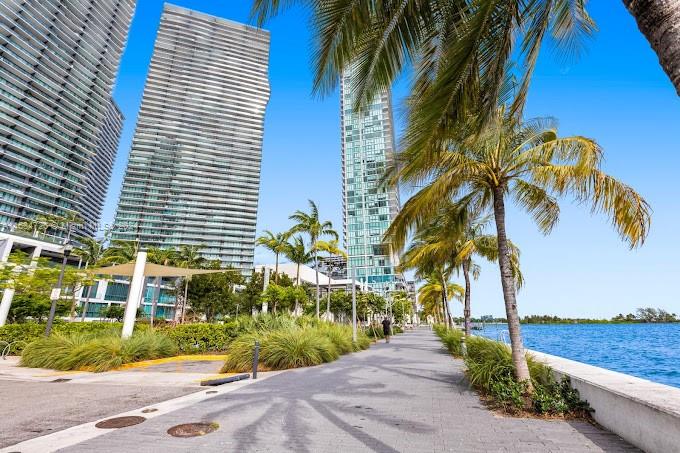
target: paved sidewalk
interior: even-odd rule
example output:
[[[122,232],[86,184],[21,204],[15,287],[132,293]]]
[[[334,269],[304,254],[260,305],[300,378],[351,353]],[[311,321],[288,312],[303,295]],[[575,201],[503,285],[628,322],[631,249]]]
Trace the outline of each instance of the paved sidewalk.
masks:
[[[637,451],[616,436],[586,423],[500,417],[487,410],[465,380],[461,362],[450,358],[430,331],[421,330],[398,336],[389,345],[379,344],[364,352],[348,355],[331,364],[286,372],[250,386],[147,421],[139,425],[114,431],[62,451],[73,452],[222,452],[227,451],[294,452],[350,452],[367,451],[390,452],[538,452]],[[174,425],[200,421],[220,423],[219,431],[197,438],[173,438],[165,432]]]

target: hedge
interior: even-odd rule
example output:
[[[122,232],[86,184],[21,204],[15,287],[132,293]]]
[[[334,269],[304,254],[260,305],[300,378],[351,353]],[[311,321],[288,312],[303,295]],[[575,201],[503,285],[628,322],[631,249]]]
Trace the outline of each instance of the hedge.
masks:
[[[175,342],[180,352],[185,353],[198,353],[224,351],[238,334],[240,330],[236,321],[223,324],[197,323],[180,325],[173,327],[164,327],[159,330],[166,334],[169,338]]]
[[[17,354],[21,352],[27,344],[44,337],[46,323],[38,323],[30,322],[18,324],[10,324],[0,327],[0,349],[4,347],[5,343],[12,343],[11,350],[11,354]],[[114,322],[91,322],[85,323],[79,322],[69,323],[61,321],[55,321],[51,332],[66,335],[81,333],[85,334],[103,332],[107,330],[115,330],[120,331],[122,328],[122,323]],[[138,330],[145,329],[141,325]]]

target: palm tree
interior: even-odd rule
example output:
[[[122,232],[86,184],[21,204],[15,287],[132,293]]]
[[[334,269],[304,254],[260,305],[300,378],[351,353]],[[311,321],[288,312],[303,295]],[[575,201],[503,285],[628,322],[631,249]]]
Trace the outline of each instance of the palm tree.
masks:
[[[148,261],[152,263],[167,266],[174,262],[177,256],[177,251],[170,249],[164,249],[157,247],[149,247],[147,250]],[[150,323],[153,327],[158,301],[160,296],[162,277],[156,277],[154,284],[154,290],[150,318]]]
[[[100,240],[84,237],[79,240],[80,244],[80,247],[75,248],[72,253],[80,258],[85,264],[83,269],[87,270],[90,264],[96,266],[102,259],[104,255],[104,240]],[[92,287],[92,283],[84,288],[87,293],[81,315],[81,322],[84,322],[91,295]]]
[[[111,244],[104,252],[101,260],[102,264],[125,264],[134,261],[139,250],[139,242],[135,241],[130,241],[114,240]]]
[[[182,245],[177,252],[175,259],[175,263],[180,267],[187,268],[196,268],[204,266],[207,260],[200,254],[200,250],[205,247],[202,245]],[[185,277],[185,282],[184,295],[180,319],[182,324],[184,322],[185,314],[187,303],[189,277]],[[175,315],[177,312],[177,300],[175,306]]]
[[[496,236],[483,233],[491,220],[491,216],[483,216],[469,205],[469,199],[456,203],[446,203],[438,210],[431,213],[425,224],[421,225],[409,249],[402,260],[402,268],[416,268],[422,265],[423,261],[431,261],[449,266],[451,270],[462,271],[465,282],[464,323],[466,336],[471,335],[471,278],[478,279],[481,269],[472,259],[477,256],[493,262],[497,262],[498,248]],[[408,226],[403,224],[405,216],[398,214],[384,235],[396,249],[401,249],[406,239],[404,233],[408,230]],[[523,279],[519,266],[519,249],[509,240],[512,269],[517,288],[522,287]]]
[[[275,254],[275,272],[274,281],[276,285],[278,281],[279,258],[280,254],[284,252],[288,245],[289,232],[273,234],[270,230],[265,230],[262,236],[258,237],[256,241],[256,244],[264,247]]]
[[[339,247],[338,242],[338,238],[330,241],[317,241],[317,250],[328,253],[330,257],[337,256],[341,256],[347,259],[348,257],[347,253]],[[330,315],[331,289],[331,277],[329,272],[328,275],[327,300],[327,308],[326,312],[328,317]]]
[[[349,69],[351,87],[357,106],[368,104],[381,91],[389,88],[406,68],[413,67],[415,73],[410,99],[410,118],[406,133],[407,143],[419,149],[459,119],[465,118],[470,107],[479,113],[482,121],[492,117],[500,94],[506,92],[506,70],[513,67],[518,84],[513,105],[516,111],[521,111],[543,40],[550,39],[563,54],[578,55],[582,42],[597,29],[585,6],[586,0],[505,0],[391,0],[378,2],[370,0],[287,0],[254,0],[252,15],[260,26],[291,4],[300,4],[311,8],[315,49],[313,57],[314,92],[322,95],[333,93],[340,78]]]
[[[317,243],[320,238],[325,236],[329,236],[335,239],[339,239],[338,233],[333,228],[331,221],[320,221],[317,205],[311,200],[309,200],[310,209],[309,213],[303,212],[299,210],[288,218],[298,223],[290,229],[290,234],[299,233],[305,233],[309,235],[310,243],[310,247],[313,252],[316,276],[316,312],[317,320],[320,316],[320,293],[318,263],[318,252]]]
[[[306,264],[313,260],[314,256],[311,251],[307,250],[304,241],[300,236],[293,237],[293,241],[283,252],[284,254],[289,260],[297,265],[296,280],[296,286],[300,287],[300,269],[301,265]],[[294,313],[298,314],[299,308],[299,302],[296,296]]]
[[[559,137],[554,119],[537,119],[524,121],[501,106],[492,119],[479,134],[465,134],[463,130],[453,130],[445,147],[415,154],[406,151],[398,157],[403,164],[396,163],[389,171],[389,184],[418,184],[424,181],[432,181],[415,194],[403,207],[401,228],[420,224],[447,199],[463,196],[469,204],[479,211],[492,210],[496,228],[498,259],[516,377],[518,381],[526,383],[528,391],[532,391],[529,373],[521,337],[511,250],[506,231],[505,205],[508,198],[533,217],[541,232],[548,234],[557,223],[560,211],[557,197],[571,195],[578,203],[590,203],[592,212],[601,212],[607,214],[618,233],[633,249],[644,242],[650,226],[650,209],[648,203],[632,188],[601,171],[603,152],[595,141],[581,136]],[[396,236],[403,236],[405,231],[395,231]]]
[[[637,0],[623,0],[624,5],[635,18],[639,29],[647,39],[659,58],[659,62],[680,95],[680,26],[680,3],[676,1],[658,0],[641,1]]]
[[[449,297],[454,297],[460,301],[465,290],[460,286],[447,280],[444,272],[433,272],[427,276],[425,284],[418,289],[418,300],[423,306],[426,312],[432,314],[438,322],[444,322],[450,326],[450,313],[448,313],[448,301]]]

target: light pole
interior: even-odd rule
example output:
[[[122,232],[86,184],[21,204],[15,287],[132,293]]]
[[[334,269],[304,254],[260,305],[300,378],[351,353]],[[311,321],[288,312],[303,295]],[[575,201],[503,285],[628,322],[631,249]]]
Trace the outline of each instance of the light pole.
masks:
[[[50,335],[53,323],[56,313],[57,303],[60,298],[65,270],[69,256],[72,250],[70,243],[71,226],[69,223],[67,230],[67,234],[64,245],[63,257],[59,276],[55,287],[52,291],[51,298],[51,304],[49,316],[47,322],[45,333],[46,338]]]
[[[351,259],[348,258],[348,263],[350,267],[351,271],[352,298],[352,330],[353,342],[357,342],[357,321],[356,298],[355,272],[355,267],[351,265]]]

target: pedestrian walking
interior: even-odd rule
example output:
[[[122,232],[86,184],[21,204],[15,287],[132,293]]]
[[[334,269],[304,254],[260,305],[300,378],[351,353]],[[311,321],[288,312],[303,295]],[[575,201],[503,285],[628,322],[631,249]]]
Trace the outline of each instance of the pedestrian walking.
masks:
[[[388,317],[384,317],[382,321],[384,335],[386,340],[386,344],[390,342],[391,328],[391,321]]]

